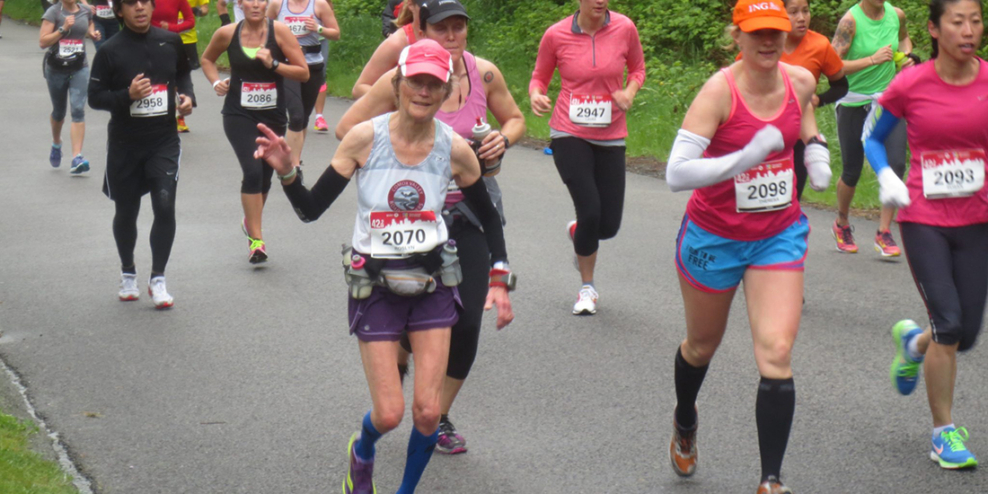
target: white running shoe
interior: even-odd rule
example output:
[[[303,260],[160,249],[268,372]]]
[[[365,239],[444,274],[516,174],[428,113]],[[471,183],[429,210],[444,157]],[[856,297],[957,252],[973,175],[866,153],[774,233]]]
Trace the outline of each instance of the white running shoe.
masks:
[[[167,292],[165,280],[165,276],[158,276],[151,279],[149,283],[148,291],[156,308],[159,309],[164,309],[172,307],[175,299]]]
[[[596,306],[598,298],[598,294],[593,287],[584,285],[581,289],[579,293],[577,302],[574,305],[572,314],[577,315],[594,315],[596,312]]]
[[[119,295],[119,300],[124,301],[131,301],[138,300],[139,296],[139,292],[136,274],[126,273],[121,273],[121,279]]]

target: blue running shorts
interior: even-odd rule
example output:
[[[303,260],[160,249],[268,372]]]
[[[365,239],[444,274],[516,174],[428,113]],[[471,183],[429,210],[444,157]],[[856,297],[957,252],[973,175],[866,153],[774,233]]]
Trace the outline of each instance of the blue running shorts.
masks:
[[[807,241],[810,229],[807,217],[802,214],[798,220],[777,235],[757,241],[742,241],[725,238],[706,231],[693,222],[685,214],[677,239],[676,264],[679,274],[695,288],[708,293],[721,293],[735,289],[740,283],[747,269],[790,270],[803,271],[808,248]]]

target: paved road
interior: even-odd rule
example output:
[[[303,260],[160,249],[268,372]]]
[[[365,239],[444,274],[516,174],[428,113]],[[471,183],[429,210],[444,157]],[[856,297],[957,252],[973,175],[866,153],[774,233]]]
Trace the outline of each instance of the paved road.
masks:
[[[264,268],[252,268],[240,229],[239,170],[221,128],[220,103],[197,72],[200,105],[183,140],[183,162],[178,198],[178,234],[167,277],[177,305],[168,312],[155,311],[145,295],[136,303],[117,302],[118,262],[111,233],[112,203],[100,193],[108,114],[89,110],[86,152],[94,171],[79,178],[47,165],[49,103],[41,75],[35,30],[7,21],[0,47],[4,91],[0,92],[0,149],[4,172],[0,185],[0,357],[22,376],[34,405],[67,444],[74,459],[99,493],[337,493],[346,465],[345,444],[370,404],[354,338],[347,336],[338,245],[349,238],[355,209],[352,187],[318,223],[299,223],[281,192],[274,190],[264,219],[271,260]],[[680,480],[669,469],[666,450],[674,401],[672,356],[684,334],[682,306],[672,259],[675,235],[688,195],[670,193],[661,180],[629,174],[625,221],[619,237],[602,245],[597,283],[602,295],[598,316],[579,319],[568,314],[578,287],[563,229],[573,209],[548,155],[514,148],[502,174],[512,265],[521,278],[514,300],[517,319],[508,329],[496,333],[488,317],[477,363],[451,417],[468,439],[468,455],[433,458],[419,492],[496,493],[593,493],[606,492],[717,493],[754,491],[759,466],[754,415],[757,376],[741,295],[737,299],[727,335],[701,393],[700,467],[694,479]],[[832,213],[807,210],[813,226],[802,331],[795,352],[797,411],[783,478],[800,493],[867,492],[988,492],[988,476],[983,472],[945,473],[926,458],[930,423],[923,386],[907,399],[892,392],[887,374],[892,348],[887,328],[898,318],[926,319],[905,262],[882,262],[868,249],[854,256],[836,254],[827,231]],[[960,360],[955,417],[973,433],[968,446],[988,462],[988,383],[983,345]],[[398,488],[411,419],[379,443],[376,482],[382,494]],[[304,156],[310,178],[322,172],[337,142],[330,136],[312,135]],[[141,280],[148,274],[150,207],[145,200],[137,256]],[[326,114],[332,125],[348,102],[331,100]],[[864,248],[874,224],[855,219]]]

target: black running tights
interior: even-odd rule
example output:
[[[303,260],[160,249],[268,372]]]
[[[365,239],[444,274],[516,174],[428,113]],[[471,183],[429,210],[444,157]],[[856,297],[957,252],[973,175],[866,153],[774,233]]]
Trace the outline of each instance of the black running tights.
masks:
[[[151,200],[154,218],[150,234],[150,243],[152,255],[152,274],[163,274],[170,255],[176,231],[175,198],[177,183],[174,177],[163,177],[149,180]],[[137,221],[141,205],[141,196],[115,199],[115,215],[113,221],[113,232],[122,266],[125,270],[135,265],[134,254],[137,238]]]

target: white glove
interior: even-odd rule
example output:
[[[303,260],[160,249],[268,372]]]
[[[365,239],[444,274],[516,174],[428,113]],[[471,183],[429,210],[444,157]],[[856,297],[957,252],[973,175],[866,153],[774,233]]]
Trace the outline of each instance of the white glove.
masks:
[[[767,125],[756,133],[745,147],[743,153],[745,156],[745,161],[754,162],[751,166],[755,166],[763,162],[768,155],[772,153],[782,151],[785,147],[784,139],[780,130],[772,125]]]
[[[910,200],[908,188],[890,167],[884,167],[878,174],[878,179],[880,187],[879,195],[882,205],[888,207],[901,208],[910,205]]]
[[[819,192],[825,191],[829,187],[832,176],[832,172],[830,168],[830,156],[829,149],[824,145],[817,142],[813,142],[805,147],[804,154],[804,164],[807,170],[809,180],[811,188]]]

